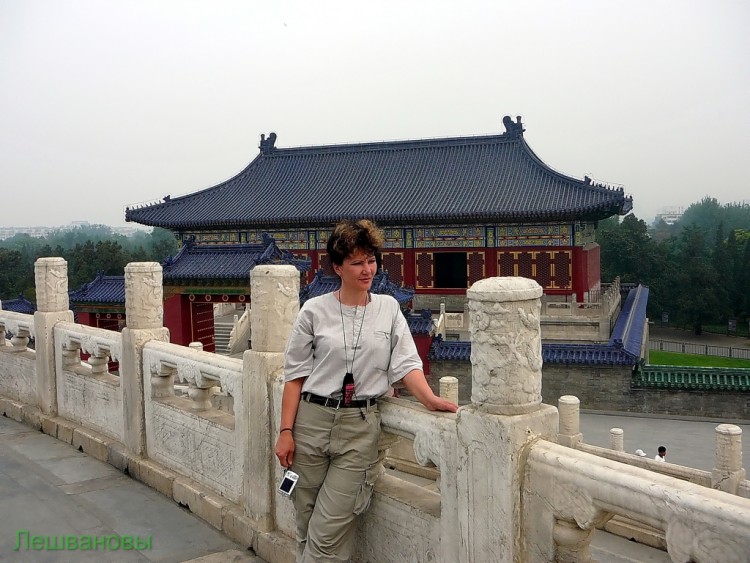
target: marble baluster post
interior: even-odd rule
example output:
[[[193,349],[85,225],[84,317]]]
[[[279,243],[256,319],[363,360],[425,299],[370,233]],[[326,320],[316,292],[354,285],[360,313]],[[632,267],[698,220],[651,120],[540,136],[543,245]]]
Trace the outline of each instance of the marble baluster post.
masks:
[[[559,424],[558,443],[568,447],[575,448],[584,440],[580,431],[580,401],[577,397],[570,395],[566,395],[558,398]]]
[[[163,301],[162,268],[160,264],[155,262],[136,262],[126,265],[125,272],[126,326],[122,331],[122,357],[120,363],[120,383],[123,395],[123,413],[124,443],[129,451],[138,455],[146,455],[145,399],[144,392],[144,377],[150,377],[150,370],[143,367],[143,348],[151,339],[169,343],[169,330],[163,326]]]
[[[280,419],[280,400],[274,399],[274,386],[280,382],[283,374],[284,350],[294,321],[299,310],[300,273],[295,267],[287,265],[258,265],[250,272],[252,305],[250,315],[252,342],[252,349],[243,353],[243,412],[253,414],[237,425],[245,431],[244,496],[245,512],[260,529],[272,529],[275,525],[275,495],[277,479],[281,476],[281,470],[273,451],[278,431],[278,423]]]
[[[467,563],[481,561],[509,562],[523,560],[521,501],[524,450],[540,438],[554,440],[557,433],[558,418],[556,408],[541,403],[542,365],[540,315],[542,288],[533,280],[514,277],[496,277],[478,281],[467,291],[471,339],[472,389],[471,404],[461,408],[457,416],[459,461],[458,476],[459,522],[461,541],[458,560]]]
[[[738,495],[740,483],[746,479],[746,471],[742,466],[742,429],[738,426],[730,424],[719,424],[715,430],[715,466],[711,472],[711,484],[712,488]]]
[[[55,365],[55,349],[53,337],[54,326],[61,321],[74,322],[73,312],[69,308],[67,263],[64,259],[56,257],[39,258],[35,263],[35,281],[37,301],[37,309],[34,315],[34,320],[36,359],[36,383],[38,406],[42,413],[56,417],[58,407],[57,384]]]

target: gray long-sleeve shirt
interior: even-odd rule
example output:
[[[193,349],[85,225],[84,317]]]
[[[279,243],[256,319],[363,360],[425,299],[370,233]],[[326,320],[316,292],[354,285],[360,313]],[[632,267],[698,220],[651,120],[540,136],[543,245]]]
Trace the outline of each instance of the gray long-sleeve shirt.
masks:
[[[301,391],[327,397],[340,397],[344,376],[348,370],[353,373],[356,399],[375,398],[388,394],[390,387],[414,369],[422,369],[422,363],[405,319],[396,300],[392,296],[371,294],[371,301],[367,306],[351,307],[341,304],[333,292],[308,300],[300,311],[294,324],[287,344],[285,356],[285,382],[307,376]]]

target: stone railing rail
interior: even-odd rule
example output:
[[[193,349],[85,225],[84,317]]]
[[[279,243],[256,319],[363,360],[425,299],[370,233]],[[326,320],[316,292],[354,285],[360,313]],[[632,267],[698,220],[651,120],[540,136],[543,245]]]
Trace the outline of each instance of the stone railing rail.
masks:
[[[571,301],[558,301],[542,298],[542,314],[549,317],[564,316],[575,316],[593,319],[610,319],[620,305],[621,301],[619,277],[611,283],[602,285],[603,291],[594,292],[589,296],[589,300],[584,302],[577,302],[574,294]]]
[[[354,560],[461,562],[500,561],[588,561],[588,544],[595,525],[614,514],[631,516],[666,530],[668,547],[674,561],[726,561],[750,551],[750,500],[741,496],[747,485],[735,468],[718,469],[714,489],[737,483],[732,495],[558,444],[558,409],[541,403],[540,286],[524,278],[492,278],[476,282],[467,293],[472,343],[472,400],[455,414],[431,412],[405,399],[383,399],[381,458],[400,435],[412,443],[417,462],[438,469],[438,485],[428,490],[385,474],[378,482],[371,508],[361,521]],[[67,263],[56,257],[36,262],[38,312],[15,321],[35,330],[36,352],[11,353],[8,343],[0,347],[0,412],[46,432],[120,468],[172,498],[269,561],[294,561],[294,522],[291,502],[275,493],[281,474],[272,450],[279,428],[284,346],[299,306],[299,274],[293,266],[257,266],[251,273],[253,347],[238,360],[170,344],[164,327],[161,267],[155,263],[131,263],[125,269],[127,326],[118,335],[73,324],[67,301]],[[205,398],[216,385],[233,399],[233,413],[216,410]],[[174,395],[174,380],[188,382],[188,397]],[[119,360],[119,377],[106,373],[106,358]],[[86,367],[79,359],[83,349],[96,359]],[[729,432],[732,445],[739,437]],[[716,546],[709,553],[701,545]]]
[[[9,343],[12,348],[11,352],[22,352],[28,349],[29,338],[35,339],[35,330],[32,315],[2,310],[0,308],[0,346],[7,346]],[[8,344],[6,341],[6,334],[12,335]]]

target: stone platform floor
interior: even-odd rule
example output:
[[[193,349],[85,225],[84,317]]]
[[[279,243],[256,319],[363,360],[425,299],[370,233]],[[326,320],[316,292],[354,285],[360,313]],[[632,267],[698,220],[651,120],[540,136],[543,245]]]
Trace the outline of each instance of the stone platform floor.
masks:
[[[224,536],[207,523],[164,496],[105,463],[90,457],[67,444],[6,417],[0,416],[0,562],[152,562],[175,563],[188,561],[265,563],[260,558]],[[142,550],[92,551],[51,551],[24,549],[24,544],[16,551],[18,533],[25,529],[33,536],[50,536],[53,543],[61,536],[136,536],[143,539],[151,538],[151,548]]]

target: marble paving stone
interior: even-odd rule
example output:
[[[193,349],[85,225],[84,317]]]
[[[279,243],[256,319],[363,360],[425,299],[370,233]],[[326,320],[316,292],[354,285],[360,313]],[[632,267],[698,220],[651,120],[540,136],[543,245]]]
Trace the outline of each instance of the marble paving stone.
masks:
[[[30,434],[18,434],[12,439],[5,443],[6,445],[27,458],[33,460],[46,460],[50,459],[72,457],[76,458],[81,457],[86,457],[84,453],[70,447],[70,445],[56,439],[40,432]]]
[[[0,418],[0,561],[39,562],[143,562],[178,563],[218,553],[247,553],[243,548],[174,502],[104,463],[78,451],[74,448],[4,417]],[[152,537],[152,549],[140,551],[14,551],[18,530],[28,530],[31,534],[56,537],[67,535],[82,536],[134,535],[143,538]],[[236,560],[263,563],[260,558]]]

